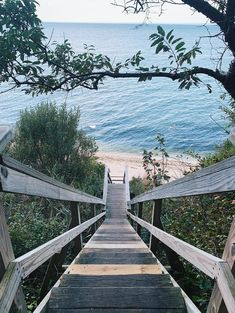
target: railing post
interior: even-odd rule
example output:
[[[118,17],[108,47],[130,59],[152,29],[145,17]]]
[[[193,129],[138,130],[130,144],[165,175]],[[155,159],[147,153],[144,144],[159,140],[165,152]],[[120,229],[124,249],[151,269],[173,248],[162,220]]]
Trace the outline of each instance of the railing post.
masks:
[[[130,207],[129,212],[130,210],[130,213],[134,215],[135,205],[136,204],[132,204]],[[130,223],[133,228],[134,226],[134,222],[131,218],[130,220]]]
[[[139,204],[138,202],[137,213],[137,217],[141,218],[142,219],[143,203],[144,202],[140,202]],[[141,236],[141,225],[140,225],[137,223],[136,231],[139,236]]]
[[[96,209],[96,204],[92,204],[92,217],[95,217],[96,215],[97,210]],[[97,228],[97,224],[95,222],[92,226],[92,234],[94,234],[95,233]]]
[[[0,281],[2,279],[8,265],[11,261],[15,259],[15,258],[12,246],[11,241],[8,230],[5,214],[1,201],[0,202],[0,239],[1,237],[0,244]],[[27,306],[26,304],[24,295],[21,287],[19,287],[15,296],[10,312],[15,312],[26,313],[27,311]]]
[[[234,247],[235,239],[235,219],[234,217],[230,230],[229,235],[228,235],[223,254],[222,259],[228,263],[231,270],[234,277],[235,275],[235,259],[234,257],[235,255],[233,251]],[[207,311],[207,313],[226,313],[228,312],[224,302],[222,298],[222,296],[217,283],[215,281],[215,283],[208,306]]]
[[[53,255],[50,260],[45,274],[40,292],[40,301],[43,299],[47,292],[51,280],[58,276],[58,275],[62,270],[62,266],[66,256],[68,248],[70,243],[69,244],[63,247],[60,252]],[[80,211],[78,203],[74,202],[70,202],[71,219],[69,227],[69,229],[71,229],[76,226],[80,224],[81,224],[81,220]],[[81,233],[78,237],[73,240],[75,253],[76,255],[81,251],[82,247],[82,235]]]
[[[166,253],[167,258],[172,270],[175,271],[180,272],[184,272],[184,268],[183,264],[180,260],[178,254],[168,247],[166,245],[162,244],[163,247]],[[164,230],[163,223],[162,225],[161,219],[162,199],[157,199],[159,200],[154,200],[154,202],[152,214],[152,225],[162,230]],[[150,247],[151,251],[155,254],[157,249],[157,247],[159,244],[159,240],[153,236],[151,234],[150,236]]]
[[[152,225],[157,227],[161,229],[163,229],[163,226],[161,222],[161,215],[162,203],[162,199],[158,199],[160,200],[154,200],[154,202],[152,210]],[[159,244],[159,240],[150,234],[150,245],[149,243],[150,250],[154,253],[155,253],[157,248]]]
[[[75,202],[71,202],[70,204],[71,218],[71,222],[69,228],[70,229],[76,226],[81,224],[81,215],[80,211],[79,204]],[[78,254],[81,250],[83,246],[82,234],[81,234],[76,238],[74,239],[74,243],[75,253]]]

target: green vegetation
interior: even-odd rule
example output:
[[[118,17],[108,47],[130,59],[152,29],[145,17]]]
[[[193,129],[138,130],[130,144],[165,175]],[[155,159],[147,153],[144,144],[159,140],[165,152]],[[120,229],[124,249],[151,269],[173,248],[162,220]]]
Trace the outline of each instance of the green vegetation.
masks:
[[[235,4],[231,1],[209,1],[181,0],[182,3],[199,12],[219,27],[220,31],[212,36],[220,38],[224,50],[231,52],[231,61],[226,71],[220,68],[225,55],[223,51],[218,52],[219,67],[215,64],[215,68],[192,66],[192,60],[201,52],[198,38],[192,48],[186,50],[185,43],[182,38],[175,37],[172,30],[168,33],[159,25],[156,32],[150,36],[151,44],[156,54],[163,53],[168,56],[168,61],[163,68],[156,64],[149,67],[141,66],[145,58],[140,51],[123,62],[113,63],[108,56],[95,53],[93,46],[85,46],[83,53],[76,53],[66,39],[61,43],[49,43],[44,33],[42,24],[36,13],[37,2],[33,0],[0,0],[0,43],[1,47],[0,66],[1,82],[12,82],[10,89],[22,87],[26,93],[36,94],[53,92],[57,90],[63,90],[70,91],[80,86],[89,89],[97,89],[99,84],[103,82],[104,77],[121,78],[136,78],[140,81],[150,80],[155,77],[164,77],[179,83],[179,87],[188,89],[193,85],[198,87],[202,83],[206,85],[211,93],[211,88],[208,84],[203,82],[201,76],[205,75],[214,79],[235,99],[234,81],[235,63],[234,59],[235,51]],[[143,11],[148,13],[153,8],[160,8],[160,12],[165,3],[170,3],[165,0],[148,1],[144,0],[132,0],[128,1],[116,0],[117,4],[124,7],[125,11],[137,13]],[[173,1],[169,2],[173,5],[178,2]],[[43,71],[46,66],[48,71]]]
[[[13,141],[7,149],[7,152],[16,159],[58,180],[83,190],[98,197],[102,197],[104,169],[103,165],[97,162],[95,154],[98,148],[94,138],[88,136],[82,131],[78,130],[80,114],[78,108],[68,109],[65,104],[58,106],[54,103],[42,103],[34,108],[27,109],[21,113],[20,119],[17,124],[16,135]],[[70,210],[70,203],[34,197],[10,194],[3,194],[4,205],[8,219],[8,225],[14,251],[16,257],[20,256],[55,237],[67,230],[71,219]],[[29,310],[34,309],[39,297],[41,285],[44,276],[47,263],[46,263],[28,277],[23,285]],[[82,216],[82,221],[92,217],[91,209],[85,205],[80,205]],[[74,256],[72,246],[68,253],[67,257],[70,261]],[[84,235],[84,239],[89,238],[90,234],[89,230]]]
[[[82,130],[78,130],[80,114],[78,108],[68,109],[65,104],[57,107],[56,103],[42,103],[34,108],[27,109],[21,113],[20,120],[17,125],[16,135],[14,141],[8,149],[8,153],[16,159],[31,166],[36,169],[65,183],[72,185],[77,188],[88,191],[95,195],[99,195],[103,191],[96,188],[97,184],[101,183],[103,172],[103,166],[97,163],[94,155],[98,148],[94,138],[87,136]],[[92,188],[88,187],[92,184]]]

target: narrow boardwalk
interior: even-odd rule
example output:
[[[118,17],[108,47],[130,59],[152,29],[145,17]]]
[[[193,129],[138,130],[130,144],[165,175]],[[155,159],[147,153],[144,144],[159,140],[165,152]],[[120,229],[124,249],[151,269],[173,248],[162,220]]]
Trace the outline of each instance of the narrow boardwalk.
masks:
[[[162,274],[160,267],[157,263],[156,259],[129,223],[126,217],[126,204],[124,184],[110,184],[108,188],[107,209],[107,213],[106,220],[97,231],[78,256],[75,263],[69,266],[69,274],[63,274],[61,281],[60,286],[52,289],[52,291],[47,312],[54,313],[86,313],[90,312],[99,313],[181,313],[186,312],[184,301],[181,295],[180,289],[173,287],[170,281],[169,275]]]

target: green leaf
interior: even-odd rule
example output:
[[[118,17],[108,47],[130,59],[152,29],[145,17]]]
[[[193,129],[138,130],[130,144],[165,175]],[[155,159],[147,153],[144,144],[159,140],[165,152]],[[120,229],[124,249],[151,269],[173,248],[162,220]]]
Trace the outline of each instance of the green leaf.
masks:
[[[171,35],[172,35],[173,29],[169,32],[168,33],[166,36],[166,38],[168,41]]]
[[[151,47],[155,46],[164,40],[164,38],[163,37],[159,37],[158,39],[153,41],[151,45]]]
[[[157,54],[162,50],[164,45],[163,44],[162,42],[160,43],[159,44],[156,48],[155,53]]]
[[[178,41],[182,40],[182,38],[178,38],[176,39],[171,43],[174,44],[178,42]]]
[[[164,37],[165,36],[165,32],[163,28],[159,25],[157,27],[158,33]]]
[[[186,44],[183,42],[181,42],[177,44],[175,48],[177,50],[178,50],[184,46]]]

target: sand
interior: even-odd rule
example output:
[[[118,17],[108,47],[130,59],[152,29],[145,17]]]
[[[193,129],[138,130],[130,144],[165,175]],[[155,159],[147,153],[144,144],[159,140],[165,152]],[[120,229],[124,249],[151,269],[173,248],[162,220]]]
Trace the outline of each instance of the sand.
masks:
[[[143,168],[142,155],[140,154],[125,153],[113,152],[104,152],[100,151],[95,155],[98,157],[99,161],[103,163],[109,167],[111,176],[118,176],[123,177],[124,169],[125,171],[125,166],[128,166],[129,178],[135,177],[139,177],[143,178],[147,176]],[[196,166],[198,162],[194,159],[185,156],[181,157],[171,157],[168,159],[168,163],[167,167],[168,173],[172,180],[182,177],[185,171],[189,170],[190,166]],[[159,163],[161,160],[159,157]]]

